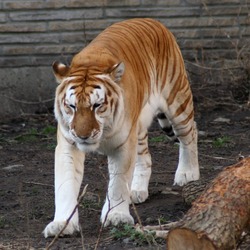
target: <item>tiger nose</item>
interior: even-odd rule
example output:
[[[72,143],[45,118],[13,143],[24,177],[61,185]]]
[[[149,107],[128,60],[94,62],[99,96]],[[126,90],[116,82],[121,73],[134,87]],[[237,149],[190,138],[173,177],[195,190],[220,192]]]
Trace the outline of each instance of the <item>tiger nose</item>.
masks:
[[[78,135],[75,130],[76,129],[71,129],[71,134],[75,137],[77,137],[83,140],[87,140],[90,136],[91,135]]]
[[[79,138],[83,140],[87,140],[90,136],[78,136]]]

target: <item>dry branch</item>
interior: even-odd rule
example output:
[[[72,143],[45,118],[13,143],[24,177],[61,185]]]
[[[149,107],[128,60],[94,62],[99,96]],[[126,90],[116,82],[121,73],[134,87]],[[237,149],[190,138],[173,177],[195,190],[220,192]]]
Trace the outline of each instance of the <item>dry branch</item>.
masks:
[[[213,249],[227,250],[234,249],[237,245],[243,232],[250,229],[250,158],[246,158],[236,164],[226,168],[215,178],[198,199],[194,201],[191,208],[179,223],[178,227],[169,232],[167,239],[168,250],[177,250],[188,249],[197,250],[204,249],[208,250]]]
[[[35,105],[42,104],[50,102],[53,102],[54,100],[54,98],[47,99],[45,100],[37,101],[31,102],[33,101],[27,101],[16,99],[6,95],[0,94],[0,96],[11,100],[14,102],[28,105]]]
[[[42,183],[30,181],[23,181],[24,184],[31,185],[48,186],[46,187],[54,187],[54,185]]]
[[[69,217],[66,221],[64,226],[58,234],[57,234],[46,248],[46,250],[52,249],[51,248],[57,240],[63,233],[66,228],[71,220],[73,216],[77,210],[82,199],[86,193],[86,192],[88,185],[87,183],[84,188],[81,194],[80,194],[78,198],[77,203]]]
[[[116,206],[110,207],[110,199],[108,194],[107,193],[108,206],[108,210],[105,216],[103,223],[101,225],[101,227],[100,227],[98,236],[94,249],[95,250],[98,248],[101,238],[102,232],[103,234],[103,229],[107,220],[108,216],[112,209],[113,209],[118,206],[125,201],[122,198],[122,201],[115,205]]]

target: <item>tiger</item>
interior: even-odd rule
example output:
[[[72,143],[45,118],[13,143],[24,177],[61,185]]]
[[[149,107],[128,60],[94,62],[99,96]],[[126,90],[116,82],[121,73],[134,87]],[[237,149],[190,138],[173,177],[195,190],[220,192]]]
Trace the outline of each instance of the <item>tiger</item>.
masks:
[[[54,181],[55,203],[55,212],[53,221],[48,224],[44,230],[44,236],[49,237],[58,234],[64,226],[66,221],[76,206],[83,177],[85,155],[89,152],[97,152],[107,156],[109,177],[106,199],[101,212],[101,222],[104,226],[115,225],[122,223],[134,224],[134,220],[130,213],[129,208],[132,202],[137,204],[145,201],[149,195],[148,189],[151,172],[151,157],[148,146],[148,129],[153,120],[158,120],[160,126],[170,138],[179,140],[179,161],[174,180],[174,184],[182,186],[191,181],[199,179],[200,174],[198,161],[197,134],[196,124],[194,117],[193,97],[182,55],[173,34],[159,21],[148,18],[136,18],[115,23],[104,30],[84,48],[74,56],[69,66],[59,62],[54,62],[52,67],[58,84],[55,95],[54,111],[57,122],[57,145],[55,151],[55,177]],[[79,230],[79,217],[77,209],[61,235],[71,235]]]

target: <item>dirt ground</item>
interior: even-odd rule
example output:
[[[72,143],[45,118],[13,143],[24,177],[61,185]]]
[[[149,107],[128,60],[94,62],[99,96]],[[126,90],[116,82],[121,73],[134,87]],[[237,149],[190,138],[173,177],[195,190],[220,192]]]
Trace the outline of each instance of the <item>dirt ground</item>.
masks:
[[[44,239],[42,232],[47,223],[53,219],[54,205],[53,180],[53,172],[54,150],[56,143],[55,132],[56,123],[52,114],[49,112],[45,114],[23,115],[0,123],[0,249],[44,249],[53,239]],[[249,102],[250,80],[249,75],[243,77],[239,71],[234,78],[221,79],[221,74],[228,74],[224,71],[214,76],[211,70],[200,69],[196,70],[190,69],[190,75],[194,98],[195,114],[199,132],[199,159],[202,178],[206,178],[219,172],[222,168],[238,161],[239,156],[250,156],[250,109]],[[149,199],[145,203],[135,206],[143,225],[153,225],[178,220],[190,207],[184,203],[181,193],[181,188],[173,186],[174,173],[178,160],[178,146],[168,141],[158,125],[154,121],[149,134],[150,139],[149,143],[153,162],[153,171],[149,187],[150,193]],[[80,222],[82,229],[82,233],[71,237],[59,238],[54,244],[52,249],[94,249],[97,241],[101,226],[99,218],[107,186],[107,163],[105,157],[95,154],[89,154],[85,164],[85,173],[83,181],[83,187],[88,184],[87,192],[80,204]],[[166,249],[165,240],[154,240],[148,241],[132,232],[132,229],[121,228],[115,229],[111,227],[101,230],[100,241],[97,249]],[[247,235],[243,242],[237,249],[250,249],[249,235]],[[136,215],[131,207],[131,211],[137,223]]]

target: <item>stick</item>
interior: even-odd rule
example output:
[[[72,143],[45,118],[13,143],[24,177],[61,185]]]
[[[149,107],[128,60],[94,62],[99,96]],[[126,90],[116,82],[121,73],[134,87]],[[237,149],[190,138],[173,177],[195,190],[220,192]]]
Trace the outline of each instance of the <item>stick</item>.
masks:
[[[172,222],[165,224],[158,225],[154,226],[149,226],[151,225],[144,226],[144,229],[147,230],[169,230],[176,227],[179,223],[178,221],[174,221],[176,222]]]
[[[86,248],[84,246],[84,239],[81,225],[79,225],[80,232],[81,238],[82,250],[86,250]]]
[[[138,224],[136,225],[137,227],[137,231],[138,231],[144,234],[147,241],[150,246],[151,244],[149,238],[148,240],[148,235],[149,234],[145,233],[144,228],[142,224],[142,222],[137,210],[133,201],[132,200],[131,198],[132,204],[132,206],[138,221]]]
[[[46,248],[46,250],[48,250],[53,246],[56,241],[66,228],[67,227],[69,223],[76,211],[79,206],[79,204],[81,200],[85,194],[88,186],[88,183],[84,188],[81,194],[78,198],[77,203],[69,217],[66,221],[66,222],[64,226],[61,231],[57,234],[51,242]]]
[[[110,200],[108,195],[107,194],[108,204],[108,211],[105,216],[104,221],[101,225],[98,236],[95,246],[94,250],[96,250],[100,242],[101,235],[106,221],[108,216],[108,215],[112,209],[118,206],[125,201],[123,200],[111,208],[110,205]]]
[[[15,102],[24,104],[29,105],[34,105],[46,103],[54,101],[54,98],[49,99],[35,102],[20,100],[14,98],[1,94],[0,95],[1,96],[5,98],[9,99]]]
[[[30,182],[32,181],[29,182],[23,181],[24,184],[37,185],[50,187],[54,187],[54,185],[47,184],[36,182]]]
[[[185,60],[185,63],[188,63],[197,67],[202,68],[208,70],[213,70],[218,71],[222,70],[237,69],[241,68],[240,66],[228,67],[220,67],[216,68],[204,66],[200,65],[201,64],[194,63],[190,61]]]
[[[170,230],[178,226],[179,225],[179,221],[175,221],[177,222],[171,222],[166,224],[153,226],[148,225],[143,227],[144,226],[137,225],[139,224],[135,225],[135,230],[145,235],[146,236],[150,234],[150,235],[154,235],[155,238],[161,238],[166,239],[167,236]]]

